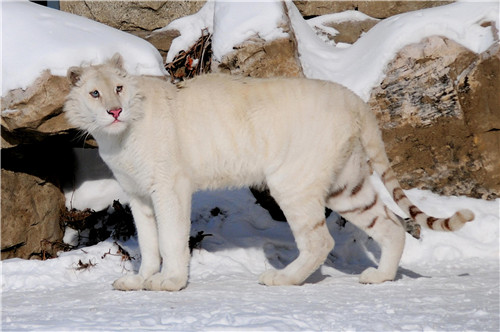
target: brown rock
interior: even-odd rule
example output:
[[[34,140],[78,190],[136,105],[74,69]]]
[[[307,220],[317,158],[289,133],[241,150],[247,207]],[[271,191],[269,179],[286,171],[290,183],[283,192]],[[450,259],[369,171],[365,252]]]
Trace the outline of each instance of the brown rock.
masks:
[[[281,38],[268,42],[262,41],[244,43],[231,53],[223,57],[218,69],[213,71],[218,71],[227,72],[233,75],[238,75],[265,78],[281,76],[288,77],[298,77],[303,76],[301,67],[297,57],[293,41],[287,38]]]
[[[405,12],[444,5],[455,1],[433,1],[427,0],[421,1],[384,1],[376,0],[368,1],[364,1],[293,1],[303,16],[306,17],[316,16],[340,12],[348,10],[358,10],[363,13],[372,17],[381,19]]]
[[[296,47],[297,43],[294,36],[288,16],[285,15],[286,21],[281,23],[281,28],[290,36],[287,38],[280,38],[267,42],[259,37],[255,36],[236,47],[234,51],[224,56],[220,64],[212,60],[212,70],[215,72],[222,71],[230,74],[263,78],[274,77],[302,77],[304,76]],[[284,11],[286,14],[286,8],[283,4]]]
[[[454,84],[456,73],[461,73],[476,59],[477,55],[458,44],[452,41],[438,37],[425,38],[421,43],[409,45],[401,50],[387,69],[385,79],[371,94],[376,96],[378,101],[380,117],[383,118],[383,128],[392,128],[407,124],[413,127],[424,127],[430,125],[440,118],[463,118],[463,112],[458,101],[458,96]]]
[[[358,40],[362,34],[367,32],[381,20],[370,18],[368,18],[364,20],[353,20],[341,22],[333,22],[324,21],[319,25],[314,27],[315,32],[321,37],[325,40],[332,40],[336,43],[345,43],[352,44]],[[331,34],[329,29],[324,28],[333,28],[339,32],[335,35]]]
[[[387,151],[393,166],[403,186],[407,188],[418,187],[432,190],[441,194],[490,198],[497,197],[500,191],[498,172],[500,146],[495,142],[499,105],[498,56],[493,56],[494,50],[481,55],[477,55],[457,43],[440,37],[430,37],[417,44],[409,45],[400,52],[386,70],[386,77],[380,85],[372,91],[370,103],[380,120]],[[475,123],[490,123],[480,129]],[[486,144],[485,137],[492,138]]]
[[[156,47],[162,56],[165,63],[166,57],[171,45],[172,41],[180,35],[179,31],[175,30],[159,31],[160,32],[152,31],[154,32],[142,31],[136,31],[130,32],[137,36],[146,40]]]
[[[146,36],[145,39],[149,41],[151,43],[161,52],[167,52],[170,48],[173,39],[174,39],[180,35],[179,31],[175,30],[168,30],[166,31],[154,32]]]
[[[62,112],[62,108],[65,98],[69,91],[69,84],[65,77],[52,76],[49,71],[44,71],[38,79],[29,87],[26,90],[18,89],[8,92],[5,96],[1,98],[1,104],[2,148],[11,147],[21,143],[28,143],[41,140],[44,137],[57,134],[66,133],[72,128],[66,120]]]
[[[60,9],[67,12],[86,17],[118,29],[127,31],[136,30],[144,30],[151,31],[166,26],[172,21],[178,18],[196,13],[205,3],[205,1],[89,1],[60,1]]]
[[[489,187],[496,190],[496,195],[500,197],[500,44],[496,43],[487,51],[481,54],[477,62],[466,75],[462,76],[458,84],[459,100],[464,112],[465,119],[468,127],[473,136],[474,141],[481,156],[482,165],[487,176],[486,180]]]
[[[367,32],[375,25],[380,21],[373,19],[369,19],[361,21],[348,21],[340,23],[331,23],[326,25],[333,28],[339,31],[339,34],[332,39],[337,43],[347,43],[352,44],[357,41],[362,34]]]
[[[458,78],[460,79],[458,86],[459,98],[467,120],[468,125],[473,133],[481,133],[493,131],[500,129],[500,97],[499,80],[500,50],[500,44],[496,43],[488,50],[479,56],[473,66],[467,68],[466,75]]]
[[[2,181],[1,186],[1,259],[17,257],[27,259],[35,257],[54,257],[56,253],[49,244],[62,241],[63,232],[59,223],[60,215],[64,208],[65,200],[64,196],[60,189],[51,183],[34,176],[23,173],[16,173],[2,169],[1,174]]]

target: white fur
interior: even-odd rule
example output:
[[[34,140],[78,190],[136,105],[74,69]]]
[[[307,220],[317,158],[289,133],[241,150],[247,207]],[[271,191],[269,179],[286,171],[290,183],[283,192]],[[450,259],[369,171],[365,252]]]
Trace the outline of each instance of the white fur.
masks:
[[[385,156],[376,121],[362,101],[347,89],[334,83],[303,79],[245,79],[222,75],[209,75],[196,78],[177,87],[159,78],[130,76],[123,71],[120,56],[115,56],[109,63],[99,66],[69,69],[68,74],[74,85],[64,108],[70,122],[91,133],[98,142],[100,154],[131,199],[131,205],[138,232],[142,261],[138,275],[124,276],[114,283],[115,289],[128,290],[146,289],[155,290],[179,290],[186,286],[188,278],[191,194],[196,190],[246,186],[266,183],[287,217],[300,253],[297,259],[284,269],[267,271],[260,277],[260,282],[267,285],[300,284],[323,263],[334,244],[324,221],[324,205],[340,210],[364,204],[377,194],[368,183],[359,193],[339,199],[328,196],[342,185],[350,190],[370,173],[364,148],[367,139],[373,140]],[[361,282],[380,282],[394,278],[404,244],[403,226],[394,222],[395,216],[384,211],[384,205],[379,201],[373,207],[360,213],[347,212],[346,216],[361,228],[368,230],[381,245],[383,251],[379,269],[368,269],[361,277]],[[123,111],[117,124],[107,111],[112,107],[121,107]],[[374,216],[381,216],[375,227],[367,227]],[[96,89],[101,93],[97,100],[88,93]],[[123,90],[117,94],[115,86],[123,86]]]

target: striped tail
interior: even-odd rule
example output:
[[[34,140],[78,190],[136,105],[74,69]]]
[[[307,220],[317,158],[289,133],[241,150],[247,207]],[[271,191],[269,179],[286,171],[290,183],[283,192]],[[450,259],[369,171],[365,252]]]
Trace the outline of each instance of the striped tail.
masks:
[[[391,194],[394,200],[403,211],[412,219],[420,225],[433,230],[444,231],[455,231],[463,227],[465,223],[473,220],[474,216],[473,212],[467,209],[459,210],[452,216],[448,218],[437,218],[427,215],[411,202],[404,192],[399,183],[394,172],[390,167],[390,166],[380,173],[380,171],[383,165],[380,164],[381,167],[374,167],[378,174],[382,174],[381,178],[384,184]]]
[[[448,218],[437,218],[427,215],[411,202],[404,192],[391,166],[386,154],[384,145],[378,125],[377,121],[371,110],[367,109],[364,113],[359,116],[363,118],[362,125],[362,143],[374,169],[380,176],[385,186],[392,195],[393,199],[406,214],[417,223],[422,226],[433,230],[446,231],[455,231],[463,227],[464,224],[474,219],[474,213],[468,209],[458,210],[455,214]]]

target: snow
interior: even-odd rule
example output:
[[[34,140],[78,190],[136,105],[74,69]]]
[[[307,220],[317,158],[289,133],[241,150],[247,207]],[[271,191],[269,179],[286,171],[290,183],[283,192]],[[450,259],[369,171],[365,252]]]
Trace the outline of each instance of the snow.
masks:
[[[367,15],[353,11],[313,19],[308,22],[304,20],[293,3],[287,2],[288,13],[298,44],[299,57],[306,77],[333,81],[348,87],[366,101],[369,99],[371,89],[382,81],[385,67],[404,46],[418,42],[427,37],[438,35],[451,39],[477,53],[485,52],[499,37],[499,2],[463,2],[396,15],[380,22],[349,47],[345,44],[333,45],[326,44],[314,31],[311,26],[334,33],[335,29],[323,26],[326,21],[341,22],[368,19]],[[212,34],[214,58],[220,61],[223,56],[230,52],[243,41],[254,35],[270,40],[287,36],[278,25],[283,20],[281,3],[270,1],[253,3],[209,2],[196,14],[176,20],[161,30],[177,29],[182,35],[174,40],[166,61],[170,62],[180,50],[185,50],[201,36],[202,29],[206,28]],[[490,21],[496,24],[496,36],[490,27],[480,25]]]
[[[221,61],[222,56],[232,51],[234,46],[238,45],[250,38],[256,36],[268,41],[289,36],[279,26],[285,19],[283,13],[283,4],[280,2],[271,1],[258,3],[246,2],[242,2],[236,6],[230,2],[216,2],[214,12],[214,32],[212,40],[213,50],[213,54],[216,60]]]
[[[201,192],[193,195],[192,236],[200,231],[211,235],[204,238],[199,249],[193,251],[188,288],[179,292],[121,292],[112,290],[111,283],[121,275],[138,269],[140,262],[139,248],[135,239],[119,243],[134,259],[129,261],[116,254],[119,247],[111,240],[60,254],[58,258],[45,261],[11,259],[0,262],[2,273],[2,330],[351,330],[462,330],[499,331],[499,249],[500,199],[489,201],[460,197],[443,197],[417,189],[406,191],[411,200],[428,213],[438,217],[448,216],[459,209],[470,208],[477,218],[456,233],[442,233],[423,230],[420,241],[408,236],[397,279],[381,285],[362,285],[357,282],[358,276],[366,267],[375,266],[381,251],[374,241],[349,223],[341,228],[337,214],[330,215],[326,223],[337,244],[324,265],[301,286],[267,287],[257,284],[258,275],[267,269],[284,267],[298,254],[288,224],[273,221],[267,212],[258,205],[248,189],[227,191]],[[98,63],[118,50],[126,57],[127,68],[134,73],[163,74],[161,59],[148,43],[91,21],[24,2],[3,2],[2,93],[12,88],[25,87],[45,68],[57,75],[65,75],[67,67],[83,63]],[[487,49],[495,40],[490,30],[479,25],[490,19],[498,24],[498,3],[458,3],[452,5],[400,15],[381,22],[352,46],[341,48],[324,44],[291,5],[289,11],[298,40],[302,64],[308,76],[338,81],[348,86],[362,96],[380,79],[385,65],[398,49],[431,34],[445,35],[477,52]],[[197,39],[204,27],[220,39],[221,55],[247,33],[237,26],[263,26],[262,36],[277,37],[283,30],[268,28],[280,20],[275,4],[267,4],[269,13],[252,17],[248,5],[239,11],[228,4],[209,3],[198,13],[171,23],[182,34],[172,44],[180,51]],[[94,150],[75,149],[78,165],[75,184],[68,187],[66,193],[67,207],[103,209],[118,197],[123,204],[128,200]],[[400,213],[376,176],[373,180],[389,208]],[[235,32],[224,39],[223,29]],[[357,14],[344,14],[352,20]],[[222,212],[213,213],[215,207]]]
[[[329,80],[339,83],[349,88],[367,102],[372,88],[380,83],[384,76],[384,70],[389,61],[393,59],[396,53],[406,45],[418,42],[427,37],[437,35],[445,37],[455,41],[475,52],[480,53],[488,49],[498,38],[499,2],[470,3],[462,2],[443,6],[395,15],[378,23],[350,47],[346,48],[333,47],[324,43],[314,32],[300,14],[297,8],[292,5],[288,6],[288,12],[298,43],[299,56],[305,75],[310,78]],[[488,21],[496,22],[497,34],[495,37],[490,27],[482,27],[481,24]]]
[[[355,22],[369,20],[375,21],[379,21],[379,19],[373,18],[358,11],[353,10],[350,10],[338,13],[337,13],[318,16],[307,20],[308,25],[314,29],[319,33],[318,36],[322,41],[333,46],[340,47],[347,47],[351,44],[340,43],[336,44],[334,40],[329,40],[328,35],[334,36],[338,35],[339,31],[332,27],[328,26],[329,23],[336,23],[336,24],[348,22]]]
[[[224,55],[232,51],[234,47],[252,37],[257,36],[267,41],[288,36],[278,25],[284,21],[283,12],[283,4],[275,1],[239,2],[236,7],[233,2],[220,2],[208,1],[198,13],[177,19],[165,27],[156,31],[176,30],[180,31],[180,36],[173,41],[166,59],[167,63],[171,62],[175,56],[182,50],[187,50],[201,35],[202,30],[207,29],[212,35],[212,45],[213,55],[216,60],[220,61]]]
[[[324,266],[301,286],[279,287],[265,287],[257,283],[258,274],[271,267],[282,268],[298,254],[287,223],[273,222],[267,212],[257,205],[249,189],[232,191],[201,192],[193,195],[192,234],[202,231],[212,235],[205,238],[200,249],[194,249],[190,269],[190,282],[186,289],[176,293],[158,292],[121,292],[112,290],[111,283],[120,275],[138,269],[140,260],[138,246],[134,239],[120,244],[136,259],[123,262],[120,256],[111,256],[117,252],[117,246],[110,240],[88,247],[60,254],[59,258],[45,261],[10,259],[2,262],[2,328],[7,330],[230,330],[456,330],[497,331],[499,313],[498,216],[499,200],[490,202],[461,197],[440,197],[424,191],[411,190],[407,193],[423,210],[446,215],[465,205],[475,212],[478,218],[458,233],[445,237],[440,233],[424,232],[422,241],[409,238],[396,281],[378,285],[362,285],[357,282],[358,274],[366,267],[373,266],[380,249],[372,241],[348,223],[344,228],[338,226],[336,214],[328,217],[328,224],[337,244]],[[447,247],[462,251],[450,255],[441,249]],[[79,262],[94,264],[87,269],[78,270]],[[211,212],[217,206],[222,212],[215,216]]]
[[[113,56],[117,52],[121,53],[125,61],[125,68],[132,73],[150,75],[163,76],[165,72],[161,56],[153,45],[137,37],[85,18],[24,1],[2,1],[2,95],[13,89],[19,88],[26,89],[47,68],[55,76],[66,76],[67,69],[72,66],[79,66],[84,63],[93,64],[98,64]]]

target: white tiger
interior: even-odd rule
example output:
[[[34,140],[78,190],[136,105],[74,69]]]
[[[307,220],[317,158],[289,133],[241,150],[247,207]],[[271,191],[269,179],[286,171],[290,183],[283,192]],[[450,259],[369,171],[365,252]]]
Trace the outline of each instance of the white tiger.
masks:
[[[334,242],[325,224],[324,207],[329,207],[365,231],[379,243],[382,251],[378,269],[369,268],[360,275],[361,283],[378,283],[394,279],[404,247],[405,231],[400,221],[383,203],[367,178],[374,169],[378,173],[400,207],[419,224],[432,229],[448,231],[456,230],[475,217],[470,210],[462,210],[447,219],[430,218],[409,201],[400,186],[389,164],[376,120],[364,102],[349,90],[337,84],[318,80],[282,78],[266,79],[239,78],[225,75],[205,75],[175,86],[159,78],[129,75],[123,68],[121,55],[117,54],[104,65],[70,68],[67,74],[73,85],[64,107],[69,122],[90,133],[98,142],[100,154],[131,199],[130,203],[137,228],[142,260],[138,274],[123,276],[114,282],[113,287],[120,290],[180,290],[187,285],[188,278],[191,195],[196,190],[267,184],[273,196],[284,212],[296,240],[300,255],[284,269],[266,271],[260,277],[260,283],[267,285],[299,285],[322,264],[333,247]]]

